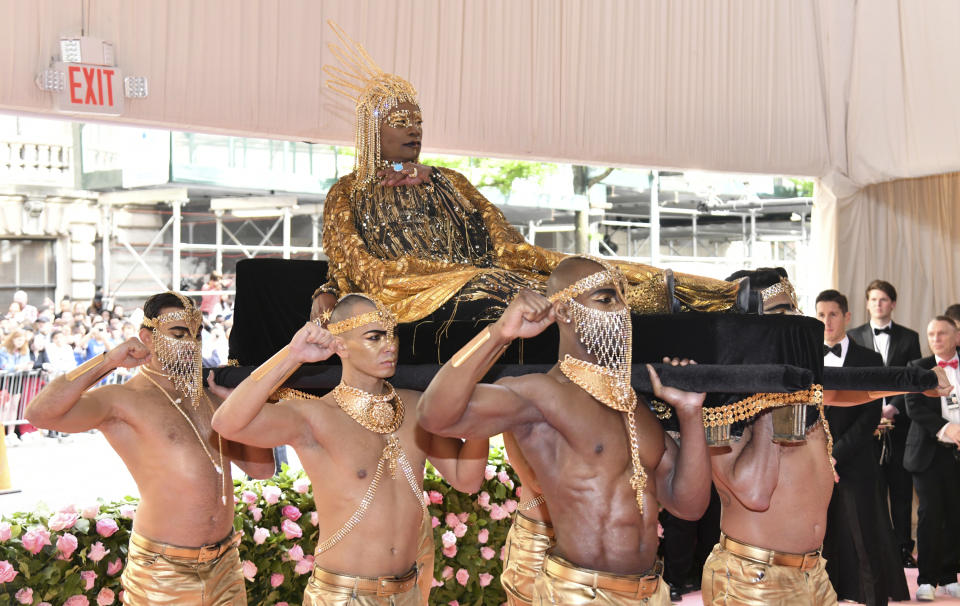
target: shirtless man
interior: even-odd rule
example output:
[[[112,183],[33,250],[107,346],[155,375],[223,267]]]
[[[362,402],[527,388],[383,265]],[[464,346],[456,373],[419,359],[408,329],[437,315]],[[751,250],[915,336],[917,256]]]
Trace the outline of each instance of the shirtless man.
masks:
[[[205,390],[200,376],[200,312],[187,297],[169,292],[151,296],[144,305],[144,321],[138,338],[132,338],[50,383],[27,407],[26,417],[36,426],[72,434],[98,428],[125,463],[136,482],[141,496],[122,579],[126,605],[171,604],[194,606],[239,606],[248,603],[237,548],[241,536],[233,530],[234,512],[231,463],[235,463],[251,477],[265,479],[273,476],[274,464],[270,451],[223,440],[211,427],[211,417],[220,400]],[[126,383],[87,390],[116,368],[139,368],[139,372]]]
[[[480,489],[488,455],[488,439],[464,441],[432,435],[418,426],[415,411],[421,393],[409,390],[395,390],[385,380],[395,373],[397,350],[394,315],[364,295],[343,296],[330,315],[328,330],[310,322],[298,331],[289,344],[245,379],[232,393],[214,417],[214,428],[233,439],[262,447],[289,444],[295,449],[313,486],[322,541],[316,550],[314,571],[304,595],[304,606],[387,604],[401,606],[425,604],[432,568],[423,576],[416,563],[423,525],[430,526],[422,496],[424,464],[427,457],[455,489],[470,493]],[[343,372],[340,386],[319,399],[293,390],[282,392],[282,400],[276,405],[265,403],[277,387],[301,364],[324,360],[335,354],[341,358]]]
[[[684,442],[681,449],[663,431],[654,415],[638,401],[629,383],[630,362],[629,311],[622,295],[623,277],[616,269],[593,259],[573,257],[560,262],[547,283],[550,300],[525,289],[508,307],[500,319],[485,329],[440,370],[420,400],[420,423],[430,431],[445,435],[488,436],[510,431],[538,480],[549,506],[557,541],[534,584],[532,599],[534,604],[669,604],[669,593],[656,560],[658,502],[684,518],[696,519],[707,507],[710,491],[709,464],[702,419],[703,396],[662,387],[656,374],[649,369],[656,394],[675,406]],[[476,384],[514,338],[528,338],[540,333],[557,319],[560,334],[559,357],[562,361],[547,373],[502,379],[495,384]]]

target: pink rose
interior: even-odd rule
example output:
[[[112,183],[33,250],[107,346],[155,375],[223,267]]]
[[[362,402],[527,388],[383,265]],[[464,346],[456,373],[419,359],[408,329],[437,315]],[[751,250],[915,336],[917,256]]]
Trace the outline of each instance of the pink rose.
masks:
[[[11,538],[12,534],[12,528],[10,524],[6,522],[0,522],[0,542],[6,542]]]
[[[453,600],[449,602],[448,601],[448,606],[459,606],[459,604],[458,600]]]
[[[4,560],[5,561],[0,561],[0,583],[5,583],[13,581],[18,573],[8,561]]]
[[[281,509],[282,516],[294,522],[298,520],[302,515],[301,511],[297,507],[293,505],[286,505]]]
[[[265,502],[272,505],[277,503],[280,499],[282,495],[282,491],[279,487],[272,485],[265,485],[262,490],[262,494]]]
[[[431,522],[432,528],[435,528],[440,525],[440,521],[439,520],[436,516],[432,516],[431,518]]]
[[[508,513],[512,513],[516,511],[518,505],[517,501],[511,499],[507,499],[504,504],[504,508]]]
[[[14,598],[21,604],[29,605],[33,603],[33,592],[32,588],[23,588],[16,592]]]
[[[504,561],[506,554],[506,545],[503,545],[500,550],[500,553],[499,558]]]
[[[441,576],[444,580],[448,580],[453,578],[453,570],[451,566],[445,566],[442,571]]]
[[[99,535],[103,537],[109,537],[119,530],[117,523],[112,518],[102,518],[96,522],[96,530]]]
[[[435,579],[437,578],[431,578],[431,588],[440,587],[441,587],[445,584]]]
[[[318,513],[315,511],[311,511],[310,514],[310,524],[316,527],[319,524]]]
[[[456,526],[460,522],[455,513],[449,512],[445,516],[444,520],[447,527],[452,528]]]
[[[491,498],[490,494],[483,490],[479,495],[477,501],[480,506],[488,511],[490,507],[490,498]]]
[[[289,604],[287,602],[283,601],[279,602],[276,602],[274,606],[289,606]]]
[[[69,598],[64,602],[63,606],[89,606],[89,600],[85,596],[81,595],[74,595]]]
[[[287,555],[289,559],[293,561],[298,562],[303,559],[304,555],[303,548],[299,545],[295,545],[287,551]]]
[[[39,526],[30,529],[22,536],[22,545],[28,552],[34,555],[38,554],[46,545],[51,545],[50,538],[50,533],[46,530]]]
[[[491,465],[486,465],[484,474],[485,480],[492,480],[496,475],[496,470],[495,466]]]
[[[254,542],[258,545],[262,545],[265,541],[270,535],[269,530],[261,527],[257,527],[254,532],[252,537]]]
[[[511,480],[508,474],[505,470],[500,470],[497,475],[499,481],[504,484],[508,484]]]
[[[429,503],[437,505],[442,504],[444,499],[443,495],[437,491],[429,491],[428,496],[429,494]]]
[[[114,561],[109,563],[107,569],[107,573],[109,576],[113,576],[117,574],[121,571],[123,567],[123,563],[120,558],[116,558]]]
[[[489,547],[485,546],[480,548],[480,553],[481,557],[485,560],[491,560],[495,555],[495,551]]]
[[[488,541],[489,537],[489,529],[485,528],[479,531],[477,539],[479,543],[484,544]]]
[[[66,560],[70,558],[78,546],[78,540],[73,534],[65,533],[57,539],[56,547],[59,553],[58,559]]]
[[[76,513],[68,512],[58,512],[51,517],[48,522],[48,526],[51,531],[60,531],[72,528],[80,516]]]
[[[262,517],[262,508],[256,507],[251,505],[248,510],[251,514],[252,519],[256,522],[261,521]]]
[[[257,567],[252,561],[248,560],[244,560],[242,564],[242,573],[245,578],[249,581],[253,581],[258,571]]]
[[[460,568],[457,572],[455,576],[457,582],[463,586],[467,586],[466,585],[469,580],[470,576],[468,571],[464,568]]]
[[[300,526],[294,522],[288,519],[284,519],[281,525],[281,528],[287,540],[302,537],[302,530]]]
[[[456,545],[452,545],[448,547],[443,547],[441,551],[445,557],[452,558],[456,556],[458,550]]]
[[[292,485],[294,491],[300,494],[305,494],[310,490],[311,483],[308,477],[303,477],[294,481]]]
[[[465,524],[457,522],[459,523],[454,527],[453,531],[456,537],[461,539],[466,533],[468,528]]]
[[[279,586],[283,583],[285,576],[281,573],[273,573],[270,577],[270,581],[271,587],[275,588]]]
[[[98,541],[92,545],[89,550],[87,556],[91,561],[98,562],[104,558],[110,551],[104,547],[103,542]]]
[[[252,505],[258,502],[258,496],[253,492],[248,490],[244,490],[241,494],[241,499],[245,504]]]
[[[509,517],[508,512],[499,505],[495,504],[490,508],[490,515],[491,519],[496,520],[501,520]]]
[[[68,504],[60,509],[59,512],[66,513],[79,513],[75,504]]]
[[[469,518],[469,514],[465,512],[460,512],[462,513],[457,514],[457,516],[460,522],[465,523],[467,522]]]
[[[444,547],[449,547],[455,545],[457,537],[453,532],[448,530],[441,535],[441,540]]]
[[[86,592],[93,588],[96,576],[97,576],[96,572],[91,570],[80,571],[80,578],[85,582],[84,589]]]
[[[100,508],[99,504],[94,504],[85,507],[81,510],[80,514],[82,518],[89,519],[94,519],[100,512]]]
[[[126,504],[121,506],[118,510],[120,517],[133,520],[135,516],[137,510],[137,506]]]
[[[481,573],[478,577],[480,586],[485,587],[489,585],[493,579],[493,575],[486,573]]]
[[[106,587],[102,588],[97,597],[97,602],[98,606],[109,606],[113,604],[116,597],[114,591]]]
[[[294,568],[294,572],[299,575],[310,573],[314,567],[314,557],[311,555],[306,555],[300,560],[296,564]]]

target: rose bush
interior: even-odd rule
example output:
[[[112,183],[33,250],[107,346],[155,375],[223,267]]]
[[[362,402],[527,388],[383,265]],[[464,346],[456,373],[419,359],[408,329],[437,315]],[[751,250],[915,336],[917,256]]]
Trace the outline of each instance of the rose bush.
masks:
[[[39,510],[0,518],[0,606],[23,604],[38,606],[119,605],[122,599],[120,577],[138,502],[129,496],[123,501],[66,507],[59,511]],[[424,487],[433,521],[436,558],[430,604],[499,605],[506,600],[498,578],[502,568],[502,550],[510,522],[510,514],[515,510],[518,481],[499,448],[492,448],[483,486],[476,496],[455,492],[428,464]],[[299,605],[313,565],[313,553],[318,539],[317,522],[310,484],[301,471],[285,470],[268,481],[235,481],[235,528],[244,534],[239,549],[250,605],[274,606],[280,604]]]

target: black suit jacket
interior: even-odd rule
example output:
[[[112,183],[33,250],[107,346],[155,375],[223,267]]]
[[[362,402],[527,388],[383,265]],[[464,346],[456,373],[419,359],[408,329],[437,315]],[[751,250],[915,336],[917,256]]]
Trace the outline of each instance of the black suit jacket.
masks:
[[[877,466],[872,446],[873,432],[879,423],[881,415],[881,400],[876,400],[859,406],[845,407],[826,406],[826,415],[834,441],[833,455],[837,462],[838,473],[845,479],[861,478],[873,480]],[[843,367],[870,367],[883,366],[882,355],[872,350],[861,346],[850,340]]]
[[[887,358],[885,366],[905,366],[910,362],[918,359],[922,356],[920,345],[919,334],[915,331],[900,325],[892,322]],[[874,351],[874,338],[872,326],[868,322],[847,332],[848,336],[859,345]],[[887,402],[897,408],[901,415],[906,415],[906,409],[904,395],[888,398]]]
[[[947,422],[942,415],[940,397],[929,397],[921,393],[911,393],[906,395],[906,402],[907,412],[912,422],[907,438],[904,456],[904,468],[913,473],[918,473],[924,471],[931,465],[936,448],[943,448],[935,436]],[[909,363],[925,369],[931,369],[936,365],[935,356],[929,356]]]

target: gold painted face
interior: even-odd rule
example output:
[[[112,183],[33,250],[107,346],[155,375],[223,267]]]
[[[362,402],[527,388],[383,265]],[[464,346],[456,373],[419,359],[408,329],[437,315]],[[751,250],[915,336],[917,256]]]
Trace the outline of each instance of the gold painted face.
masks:
[[[383,161],[392,162],[413,162],[418,159],[421,147],[422,135],[422,116],[420,110],[414,103],[402,102],[395,108],[391,109],[383,120],[380,130],[380,156]]]
[[[414,126],[422,127],[422,117],[421,112],[417,110],[401,109],[397,109],[388,114],[386,119],[386,123],[390,128],[401,129],[410,128]]]

